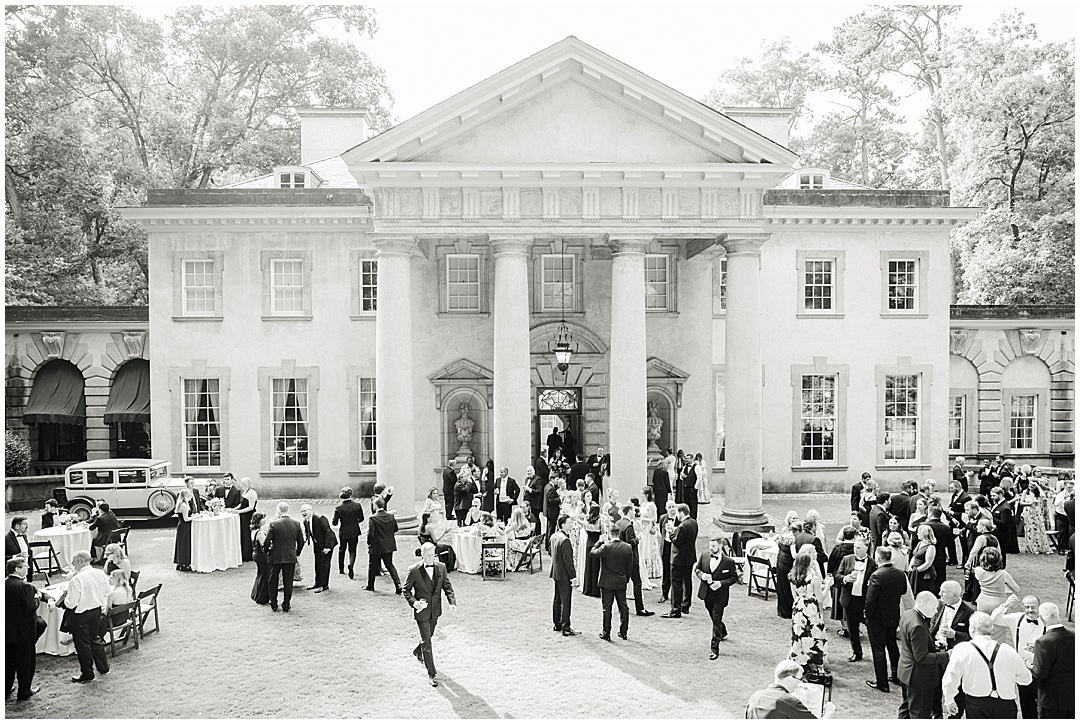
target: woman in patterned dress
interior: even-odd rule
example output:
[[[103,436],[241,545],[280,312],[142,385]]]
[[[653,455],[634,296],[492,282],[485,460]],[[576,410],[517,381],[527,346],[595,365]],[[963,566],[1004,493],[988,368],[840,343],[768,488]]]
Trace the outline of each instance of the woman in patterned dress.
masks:
[[[821,579],[813,573],[817,570],[812,554],[801,551],[796,557],[789,578],[795,596],[792,608],[792,640],[790,658],[808,670],[817,673],[826,672],[826,638],[820,603],[822,596]]]
[[[1025,546],[1028,552],[1035,554],[1049,554],[1054,550],[1047,534],[1048,508],[1047,499],[1040,485],[1032,478],[1028,483],[1027,489],[1021,494],[1022,515]]]

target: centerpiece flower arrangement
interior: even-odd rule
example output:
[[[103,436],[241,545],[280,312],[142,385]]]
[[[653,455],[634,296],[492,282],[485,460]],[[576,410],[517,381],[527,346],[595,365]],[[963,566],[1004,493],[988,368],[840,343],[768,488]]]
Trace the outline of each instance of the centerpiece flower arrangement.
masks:
[[[66,527],[67,529],[71,529],[74,523],[78,523],[78,518],[75,514],[67,513],[65,514],[61,514],[56,517],[57,524]]]
[[[223,499],[214,497],[209,500],[206,505],[207,509],[214,515],[219,515],[224,511],[225,505]]]

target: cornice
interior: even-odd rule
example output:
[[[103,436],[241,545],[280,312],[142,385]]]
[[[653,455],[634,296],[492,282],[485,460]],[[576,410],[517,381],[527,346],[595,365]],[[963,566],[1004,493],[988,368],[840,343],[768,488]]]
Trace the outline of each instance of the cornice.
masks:
[[[327,207],[271,206],[248,207],[234,206],[215,206],[211,207],[130,207],[119,209],[124,218],[148,229],[163,230],[167,228],[216,227],[326,227],[332,230],[349,227],[359,230],[370,229],[372,225],[372,212],[370,207]]]
[[[781,226],[808,226],[819,225],[860,227],[865,226],[959,226],[975,218],[983,209],[964,207],[888,208],[852,207],[763,206],[763,213],[766,226],[774,229]]]
[[[349,170],[361,185],[378,188],[385,187],[408,188],[457,186],[486,188],[499,187],[653,187],[735,187],[769,189],[792,171],[789,166],[745,163],[682,165],[633,164],[460,164],[435,164],[404,162],[353,164]]]

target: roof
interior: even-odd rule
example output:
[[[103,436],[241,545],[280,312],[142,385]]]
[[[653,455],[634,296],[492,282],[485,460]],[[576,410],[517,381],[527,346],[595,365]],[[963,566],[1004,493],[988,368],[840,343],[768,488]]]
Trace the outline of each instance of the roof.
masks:
[[[117,458],[115,459],[106,459],[87,461],[74,464],[68,467],[69,470],[101,469],[124,469],[134,467],[151,467],[163,464],[168,464],[169,461],[162,459],[130,458]]]
[[[348,169],[347,165],[339,155],[302,165],[292,165],[301,168],[308,168],[319,176],[322,182],[318,188],[322,189],[331,188],[359,188],[359,185]],[[265,175],[221,187],[227,189],[267,189],[278,188],[274,172]]]

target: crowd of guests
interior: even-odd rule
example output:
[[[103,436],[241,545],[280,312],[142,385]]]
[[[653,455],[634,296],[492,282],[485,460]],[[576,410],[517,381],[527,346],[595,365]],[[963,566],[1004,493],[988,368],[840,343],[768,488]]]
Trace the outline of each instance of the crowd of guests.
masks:
[[[191,522],[193,517],[209,510],[211,501],[217,500],[221,509],[238,514],[240,518],[239,537],[242,562],[253,561],[253,547],[251,529],[258,502],[258,494],[254,489],[250,478],[242,477],[238,484],[232,472],[226,472],[220,482],[213,479],[207,480],[203,493],[199,492],[192,477],[184,478],[185,488],[178,493],[175,511],[177,522],[174,550],[174,563],[178,571],[191,572]]]

